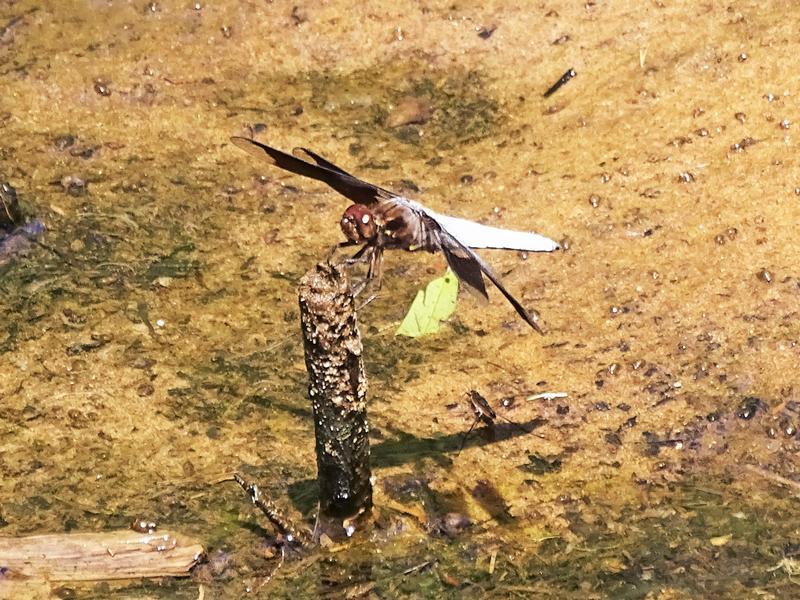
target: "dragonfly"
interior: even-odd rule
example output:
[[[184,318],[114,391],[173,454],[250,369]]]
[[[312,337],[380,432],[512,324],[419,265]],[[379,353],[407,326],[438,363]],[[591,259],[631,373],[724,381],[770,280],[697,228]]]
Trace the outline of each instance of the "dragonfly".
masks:
[[[236,136],[229,139],[235,146],[286,171],[323,182],[352,202],[340,219],[340,226],[347,240],[340,246],[363,246],[351,259],[368,261],[367,281],[375,279],[380,283],[383,252],[390,249],[412,251],[442,252],[449,266],[463,284],[488,301],[484,275],[501,292],[522,319],[538,333],[544,334],[538,323],[538,314],[529,312],[506,288],[491,267],[476,253],[473,249],[499,249],[532,252],[551,252],[560,249],[559,243],[540,234],[492,227],[465,219],[440,214],[413,200],[357,178],[309,149],[301,147],[296,148],[289,154],[250,138]]]

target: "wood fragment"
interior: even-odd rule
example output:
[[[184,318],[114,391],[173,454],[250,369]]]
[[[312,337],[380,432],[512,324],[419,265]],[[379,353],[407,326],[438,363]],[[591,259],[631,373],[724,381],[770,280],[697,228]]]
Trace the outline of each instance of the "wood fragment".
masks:
[[[8,577],[46,578],[52,581],[91,581],[171,576],[176,577],[187,576],[190,570],[200,559],[204,553],[202,545],[196,540],[180,534],[164,531],[148,534],[139,533],[131,530],[110,531],[112,532],[53,534],[19,537],[0,537],[0,569]]]

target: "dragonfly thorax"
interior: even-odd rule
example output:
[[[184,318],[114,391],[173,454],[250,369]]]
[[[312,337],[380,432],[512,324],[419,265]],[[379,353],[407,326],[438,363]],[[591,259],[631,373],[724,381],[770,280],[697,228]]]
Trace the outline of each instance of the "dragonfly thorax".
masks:
[[[373,240],[377,235],[377,226],[374,215],[367,206],[360,204],[354,204],[349,207],[345,211],[340,222],[341,229],[348,240],[357,243],[367,242]]]

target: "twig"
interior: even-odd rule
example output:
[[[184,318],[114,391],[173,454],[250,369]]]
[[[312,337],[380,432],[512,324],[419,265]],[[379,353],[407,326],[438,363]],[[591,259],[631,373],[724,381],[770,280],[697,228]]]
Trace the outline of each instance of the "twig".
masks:
[[[437,560],[433,559],[434,560],[428,560],[407,569],[403,571],[403,575],[409,575],[416,572],[421,571],[426,568],[435,564],[436,564]]]
[[[249,495],[254,505],[258,507],[267,518],[276,528],[282,534],[291,542],[295,542],[301,545],[306,545],[310,540],[310,531],[303,529],[298,529],[282,512],[272,501],[262,496],[258,486],[247,481],[237,473],[233,473],[231,479],[240,485],[245,492]]]

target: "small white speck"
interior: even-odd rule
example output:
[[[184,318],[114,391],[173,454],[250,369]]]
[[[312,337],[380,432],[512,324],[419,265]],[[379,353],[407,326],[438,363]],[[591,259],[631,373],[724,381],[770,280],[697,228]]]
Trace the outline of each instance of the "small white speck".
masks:
[[[568,393],[564,392],[545,392],[537,394],[528,397],[527,400],[540,400],[538,399],[550,400],[568,397]]]
[[[167,322],[163,319],[159,319],[156,321],[156,325],[160,328],[161,328],[165,327],[166,323]]]

